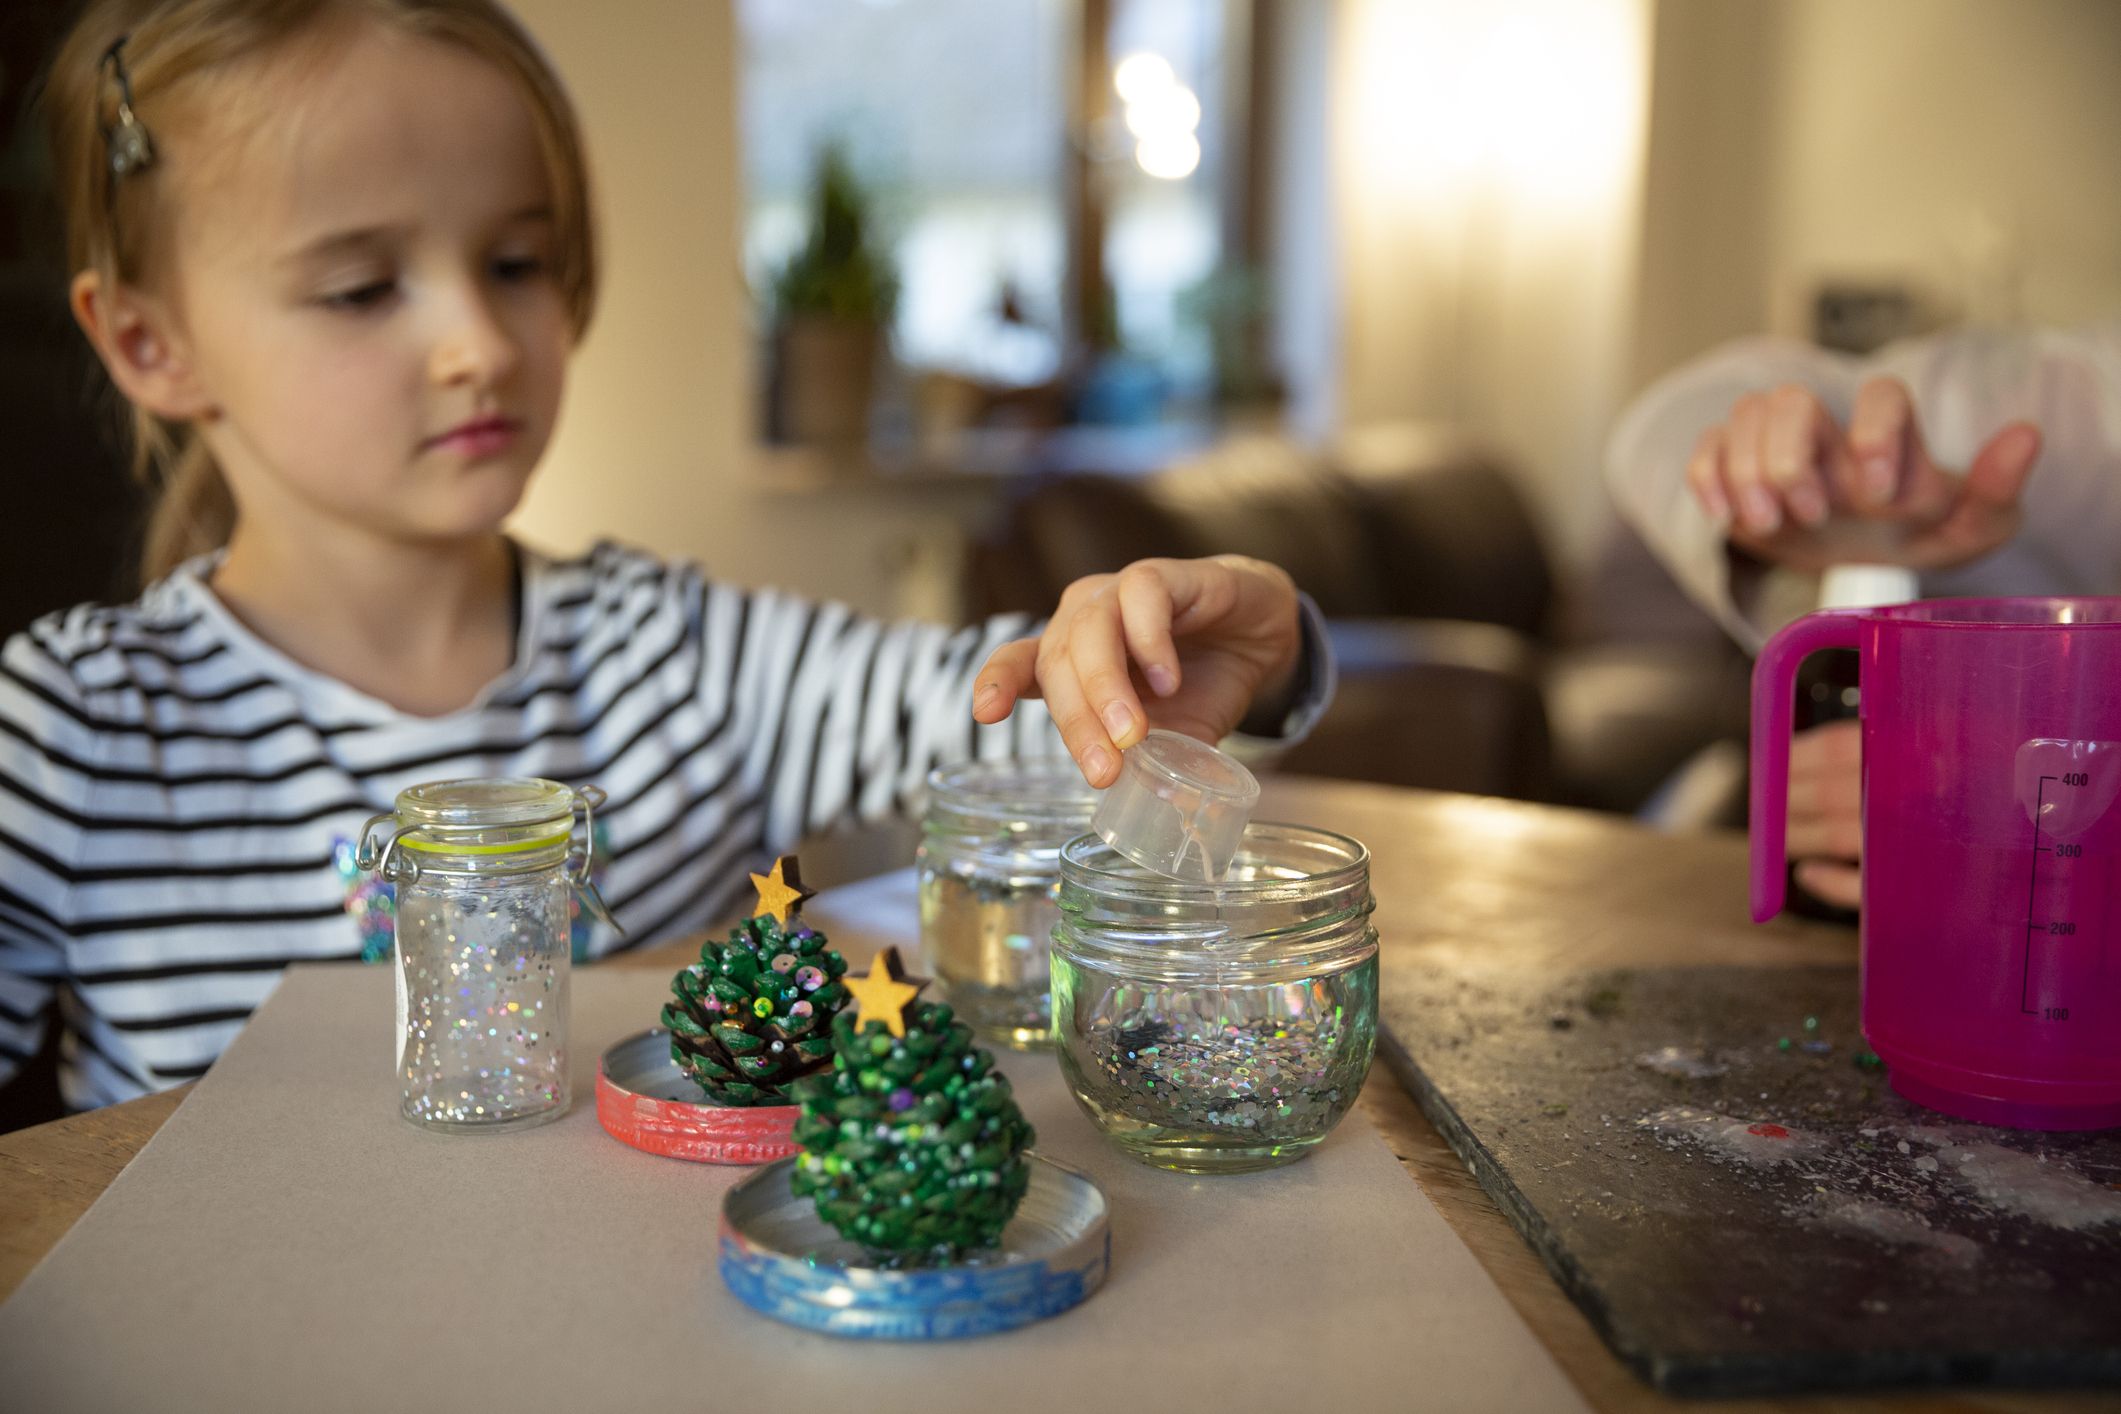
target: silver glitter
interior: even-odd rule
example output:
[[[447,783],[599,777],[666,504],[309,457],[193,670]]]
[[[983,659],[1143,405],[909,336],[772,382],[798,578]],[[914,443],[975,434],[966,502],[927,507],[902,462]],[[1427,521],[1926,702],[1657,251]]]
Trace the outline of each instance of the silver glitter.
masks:
[[[420,887],[404,889],[398,912],[396,953],[404,1008],[401,1071],[404,1116],[418,1123],[441,1127],[501,1128],[548,1117],[568,1104],[566,1047],[571,919],[565,886],[552,870],[435,886],[423,878]]]

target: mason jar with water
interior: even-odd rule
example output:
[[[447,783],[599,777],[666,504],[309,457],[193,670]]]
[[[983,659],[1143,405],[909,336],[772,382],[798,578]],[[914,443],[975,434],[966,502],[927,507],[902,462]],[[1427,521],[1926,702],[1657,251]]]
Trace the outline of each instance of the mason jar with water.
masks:
[[[1061,847],[1087,829],[1098,797],[1068,758],[1052,758],[1021,761],[969,761],[939,768],[931,774],[917,867],[923,965],[961,1018],[985,1039],[1022,1049],[1050,1043],[1049,962],[1052,931],[1058,919]]]
[[[1061,851],[1060,915],[1051,963],[1054,1030],[1064,1073],[1079,1104],[1119,1149],[1149,1164],[1193,1173],[1235,1172],[1290,1163],[1314,1149],[1355,1103],[1374,1052],[1378,1002],[1378,952],[1366,848],[1351,838],[1297,825],[1250,823],[1215,878],[1181,878],[1141,865],[1095,834],[1078,837]]]

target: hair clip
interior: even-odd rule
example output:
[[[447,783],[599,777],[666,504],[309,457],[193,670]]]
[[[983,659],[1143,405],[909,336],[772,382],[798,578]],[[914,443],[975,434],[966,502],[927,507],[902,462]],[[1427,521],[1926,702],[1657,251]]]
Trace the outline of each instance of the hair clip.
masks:
[[[103,67],[111,72],[120,91],[115,124],[102,126],[108,151],[109,166],[114,180],[150,166],[155,159],[155,150],[147,128],[139,120],[132,109],[133,97],[129,76],[121,53],[131,36],[125,35],[114,42],[103,56]]]

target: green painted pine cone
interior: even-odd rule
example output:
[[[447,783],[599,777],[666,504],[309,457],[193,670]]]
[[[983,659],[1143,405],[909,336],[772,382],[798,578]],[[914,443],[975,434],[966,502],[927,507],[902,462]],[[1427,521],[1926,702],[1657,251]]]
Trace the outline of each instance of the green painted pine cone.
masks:
[[[973,1046],[971,1033],[943,1003],[910,1006],[906,1037],[894,1039],[881,1021],[857,1025],[851,1012],[833,1021],[834,1068],[794,1087],[802,1108],[793,1136],[804,1148],[790,1183],[795,1194],[812,1197],[821,1219],[883,1264],[946,1263],[971,1252],[994,1247],[1023,1197],[1030,1177],[1023,1153],[1035,1137],[988,1053]]]
[[[748,918],[731,931],[727,943],[706,942],[698,962],[679,971],[672,980],[673,1001],[664,1005],[660,1019],[671,1034],[672,1057],[713,1102],[743,1107],[789,1103],[788,1084],[827,1065],[832,1054],[831,1023],[849,997],[841,981],[847,965],[821,932],[799,924],[786,933],[771,915]]]

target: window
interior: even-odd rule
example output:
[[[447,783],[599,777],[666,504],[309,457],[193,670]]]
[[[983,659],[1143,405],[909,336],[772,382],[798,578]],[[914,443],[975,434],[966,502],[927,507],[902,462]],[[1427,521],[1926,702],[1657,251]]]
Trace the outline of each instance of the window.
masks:
[[[1223,12],[1218,0],[1120,0],[1113,10],[1108,53],[1114,57],[1115,97],[1125,135],[1112,159],[1099,164],[1105,187],[1104,275],[1112,291],[1121,346],[1155,356],[1183,378],[1203,376],[1207,354],[1198,329],[1185,317],[1188,295],[1213,275],[1222,259],[1223,204],[1217,196],[1230,185]]]
[[[1067,220],[1062,204],[1067,28],[1075,7],[1058,0],[746,0],[741,4],[743,137],[747,187],[745,250],[754,288],[761,289],[806,233],[808,188],[822,148],[839,142],[880,201],[902,285],[893,343],[902,362],[1000,382],[1027,384],[1051,377],[1059,368]],[[1022,313],[1018,320],[1001,317],[1005,297]]]
[[[1201,383],[1209,365],[1208,337],[1188,316],[1192,292],[1223,266],[1229,191],[1238,170],[1229,0],[739,0],[748,276],[759,291],[807,234],[809,188],[822,150],[837,143],[873,193],[901,284],[892,342],[899,363],[1002,385],[1034,385],[1064,374],[1082,344],[1112,344],[1157,367],[1174,387]],[[1091,259],[1075,252],[1082,231],[1098,233]],[[1078,80],[1093,65],[1104,76],[1101,92]]]

